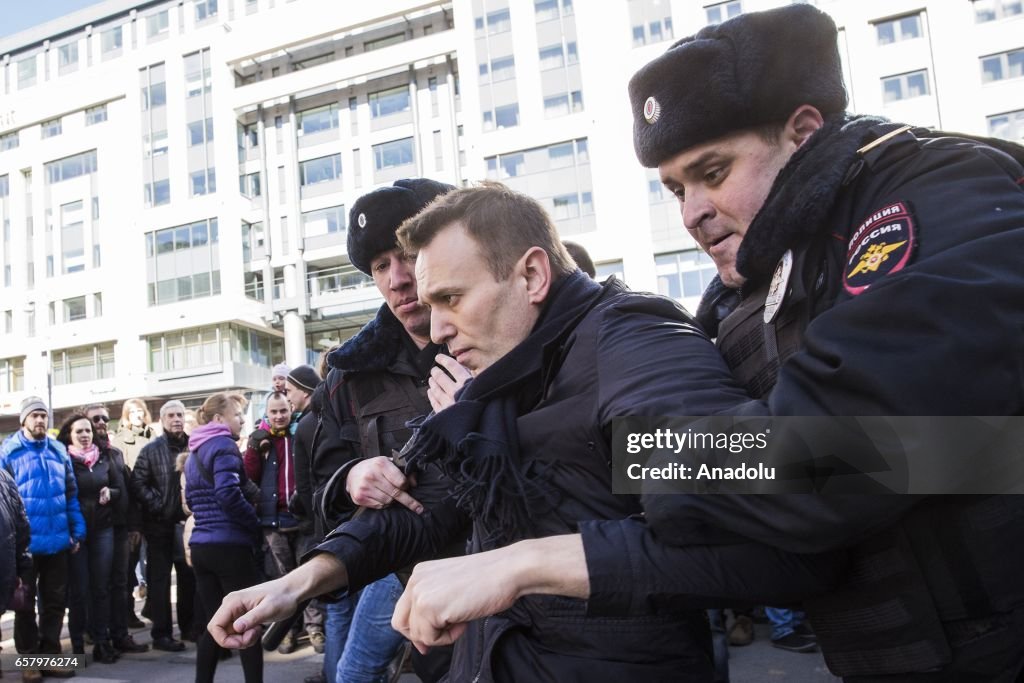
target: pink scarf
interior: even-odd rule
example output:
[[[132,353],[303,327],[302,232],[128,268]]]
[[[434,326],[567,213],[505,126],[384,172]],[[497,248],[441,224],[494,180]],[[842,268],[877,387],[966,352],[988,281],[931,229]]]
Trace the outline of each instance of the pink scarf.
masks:
[[[68,445],[68,451],[74,459],[82,463],[91,470],[92,466],[99,460],[99,449],[97,445],[93,444],[89,448],[81,449],[74,445]]]

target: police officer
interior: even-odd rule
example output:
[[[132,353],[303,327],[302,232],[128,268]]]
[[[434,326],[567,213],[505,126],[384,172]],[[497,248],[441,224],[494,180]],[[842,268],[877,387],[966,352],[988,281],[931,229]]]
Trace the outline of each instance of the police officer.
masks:
[[[630,83],[635,148],[643,166],[657,167],[665,185],[678,197],[685,227],[716,264],[720,281],[706,293],[698,317],[717,334],[718,345],[737,378],[759,402],[746,411],[774,415],[1019,415],[1024,409],[1020,332],[1024,323],[1024,279],[1018,257],[1024,245],[1024,149],[1007,143],[955,137],[847,113],[834,22],[812,6],[796,4],[739,17],[684,39],[639,71]],[[738,520],[731,497],[649,496],[645,502],[649,521],[661,538],[681,543],[714,542],[714,532],[690,533],[713,519],[748,538],[771,538],[780,518],[794,521],[781,545],[796,552],[815,552],[844,545],[852,547],[853,566],[846,581],[834,592],[806,604],[830,669],[848,680],[1013,680],[1024,664],[1024,507],[1020,496],[960,497],[759,497]]]

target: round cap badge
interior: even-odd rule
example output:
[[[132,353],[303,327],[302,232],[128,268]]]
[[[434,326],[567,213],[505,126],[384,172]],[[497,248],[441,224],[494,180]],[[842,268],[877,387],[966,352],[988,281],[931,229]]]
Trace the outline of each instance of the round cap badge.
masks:
[[[357,219],[358,226],[361,228],[365,228],[367,223],[367,219],[365,213],[360,213]]]
[[[653,124],[659,119],[661,110],[659,102],[652,96],[645,101],[644,108],[644,115],[645,119],[649,124]]]

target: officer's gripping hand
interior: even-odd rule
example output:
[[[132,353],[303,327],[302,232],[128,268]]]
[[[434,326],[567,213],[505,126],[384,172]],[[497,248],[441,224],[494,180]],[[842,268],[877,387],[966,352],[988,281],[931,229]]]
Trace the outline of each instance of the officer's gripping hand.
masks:
[[[359,506],[381,510],[395,502],[401,504],[419,514],[423,512],[423,505],[411,496],[407,492],[414,483],[388,458],[381,456],[364,460],[351,468],[346,479],[346,490],[354,503]]]

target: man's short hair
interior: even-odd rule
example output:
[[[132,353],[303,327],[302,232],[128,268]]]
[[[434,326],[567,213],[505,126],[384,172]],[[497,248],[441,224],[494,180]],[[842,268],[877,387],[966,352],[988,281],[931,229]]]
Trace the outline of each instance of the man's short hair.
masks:
[[[587,251],[583,246],[571,241],[564,241],[563,244],[579,268],[592,279],[596,277],[596,269],[592,259]]]
[[[500,281],[508,278],[518,260],[532,247],[540,247],[549,255],[554,281],[574,272],[576,266],[562,243],[548,214],[538,202],[497,182],[485,181],[477,186],[454,190],[436,200],[422,212],[404,222],[398,232],[399,245],[409,254],[416,254],[424,247],[430,244],[441,230],[460,221],[478,245],[494,278]]]
[[[178,408],[184,415],[185,405],[179,400],[171,400],[164,403],[160,408],[159,414],[161,419],[165,416],[166,413],[175,408]]]

